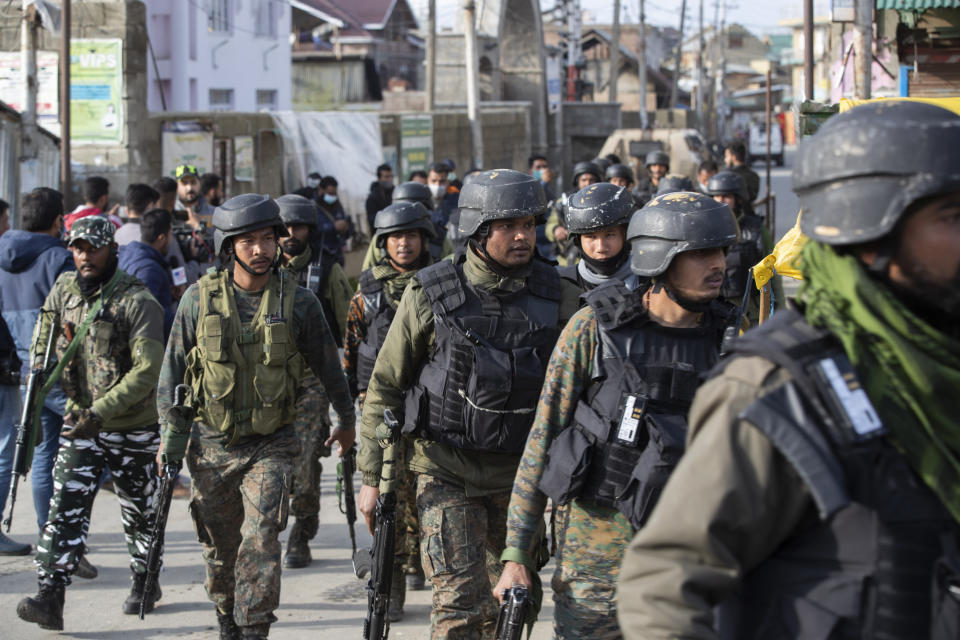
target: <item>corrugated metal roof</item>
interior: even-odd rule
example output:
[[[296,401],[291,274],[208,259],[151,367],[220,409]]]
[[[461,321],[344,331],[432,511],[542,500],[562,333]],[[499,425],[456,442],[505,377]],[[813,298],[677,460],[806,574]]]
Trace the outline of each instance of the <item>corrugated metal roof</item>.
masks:
[[[952,8],[960,8],[960,0],[877,0],[876,5],[877,9],[885,9],[907,11],[921,11],[929,9]]]

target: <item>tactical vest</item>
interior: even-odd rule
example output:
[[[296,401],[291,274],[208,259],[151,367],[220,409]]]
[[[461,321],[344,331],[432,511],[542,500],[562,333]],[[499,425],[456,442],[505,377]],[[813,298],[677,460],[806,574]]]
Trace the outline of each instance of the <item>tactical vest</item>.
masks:
[[[396,312],[396,306],[383,289],[383,284],[372,275],[372,270],[368,269],[361,274],[359,280],[359,286],[364,306],[364,321],[366,329],[365,337],[358,347],[357,360],[357,378],[358,390],[362,392],[366,390],[378,355],[383,346],[388,331]]]
[[[575,263],[556,267],[555,267],[560,278],[573,284],[583,291],[585,291],[587,287],[580,277],[578,270],[578,265]]]
[[[231,442],[250,435],[267,435],[294,421],[297,384],[305,368],[305,363],[295,344],[291,327],[295,294],[297,286],[295,276],[281,269],[281,278],[271,275],[254,318],[248,323],[241,323],[228,271],[211,269],[198,282],[200,296],[196,332],[196,346],[188,353],[185,383],[191,387],[198,417],[211,427],[231,435]]]
[[[838,342],[827,332],[812,327],[795,311],[780,311],[762,326],[735,343],[732,357],[759,355],[789,370],[793,379],[758,399],[740,415],[765,434],[804,481],[818,511],[744,578],[740,597],[728,619],[738,621],[723,630],[722,637],[753,639],[767,638],[952,639],[960,637],[960,559],[956,548],[960,527],[899,451],[884,437],[885,431]]]
[[[621,511],[638,530],[649,516],[669,476],[684,451],[687,428],[686,416],[702,375],[711,369],[719,358],[719,349],[725,327],[729,324],[733,307],[719,301],[711,305],[700,328],[667,328],[650,319],[642,306],[642,291],[631,291],[619,282],[592,290],[583,296],[597,317],[597,345],[591,364],[591,379],[580,395],[571,427],[564,430],[551,444],[539,488],[559,504],[566,504],[575,497]]]
[[[764,258],[762,230],[763,226],[763,219],[758,216],[750,214],[743,214],[738,221],[740,228],[740,240],[730,248],[727,254],[725,277],[721,293],[727,299],[739,304],[744,294],[749,270]]]
[[[461,265],[445,260],[421,270],[415,277],[420,283],[434,313],[435,347],[407,395],[404,432],[416,431],[429,439],[461,449],[505,453],[521,453],[532,424],[547,365],[558,335],[560,283],[554,269],[541,261],[534,260],[531,273],[522,289],[508,294],[494,294],[475,287],[466,279]]]

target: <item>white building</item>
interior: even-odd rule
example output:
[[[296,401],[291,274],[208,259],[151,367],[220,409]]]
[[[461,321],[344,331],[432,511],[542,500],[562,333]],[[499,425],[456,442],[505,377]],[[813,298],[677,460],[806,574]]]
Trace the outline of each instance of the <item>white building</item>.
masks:
[[[288,0],[146,0],[149,41],[147,57],[149,111],[229,111],[252,112],[264,110],[286,110],[291,108],[291,11]]]

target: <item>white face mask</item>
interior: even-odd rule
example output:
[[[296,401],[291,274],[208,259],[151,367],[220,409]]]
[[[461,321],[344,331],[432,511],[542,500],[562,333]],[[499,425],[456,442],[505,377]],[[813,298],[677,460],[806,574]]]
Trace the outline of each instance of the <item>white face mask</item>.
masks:
[[[443,184],[428,184],[429,188],[433,197],[437,198],[442,194]]]

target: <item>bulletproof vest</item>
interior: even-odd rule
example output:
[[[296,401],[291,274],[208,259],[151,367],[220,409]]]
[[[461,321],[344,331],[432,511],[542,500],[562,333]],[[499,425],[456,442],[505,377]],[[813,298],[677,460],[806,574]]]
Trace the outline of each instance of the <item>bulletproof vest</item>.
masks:
[[[382,282],[376,279],[372,274],[372,270],[368,269],[361,274],[359,280],[359,286],[364,306],[364,321],[366,329],[365,337],[358,347],[357,364],[357,378],[358,388],[361,392],[366,390],[379,352],[382,348],[388,331],[396,312],[396,306],[385,293]]]
[[[586,290],[586,286],[579,275],[577,263],[555,267],[560,278],[573,284],[582,290]]]
[[[887,438],[883,424],[857,380],[853,367],[837,341],[828,332],[811,327],[796,311],[782,311],[734,344],[732,356],[761,356],[789,370],[793,379],[761,396],[740,416],[766,435],[797,472],[811,494],[817,511],[762,562],[744,575],[740,598],[728,618],[737,621],[721,634],[730,638],[792,638],[943,639],[960,637],[960,560],[956,548],[958,527],[944,506]]]
[[[435,347],[407,394],[405,432],[416,431],[424,437],[460,449],[490,452],[521,453],[532,424],[548,361],[558,335],[560,284],[555,269],[536,259],[524,287],[513,293],[494,293],[478,289],[465,278],[462,265],[445,260],[421,270],[415,277],[421,285],[434,313]]]
[[[763,219],[758,216],[750,214],[743,214],[738,221],[740,228],[740,240],[728,250],[726,261],[726,269],[724,283],[721,292],[724,298],[739,303],[744,294],[749,270],[764,258],[762,233]]]
[[[343,327],[339,327],[332,303],[326,294],[329,280],[334,264],[338,263],[337,255],[325,250],[322,245],[314,248],[311,264],[295,272],[290,271],[295,274],[298,284],[314,293],[320,302],[327,325],[338,347],[342,347]]]
[[[294,421],[297,384],[305,369],[305,363],[296,346],[291,328],[296,287],[296,278],[286,270],[271,275],[254,318],[248,323],[241,322],[228,273],[224,270],[211,269],[198,282],[200,296],[196,332],[196,346],[187,354],[187,370],[184,382],[191,387],[198,416],[208,425],[231,436],[231,442],[250,435],[267,435]]]
[[[538,487],[560,505],[576,497],[621,511],[638,530],[649,516],[669,476],[683,452],[687,429],[686,416],[702,376],[719,360],[719,349],[725,327],[729,324],[733,307],[717,301],[710,307],[701,326],[693,328],[667,328],[651,319],[642,306],[642,291],[629,291],[624,285],[617,283],[594,289],[583,296],[597,317],[597,344],[591,363],[591,378],[579,397],[571,426],[559,434],[548,451],[548,460]]]

